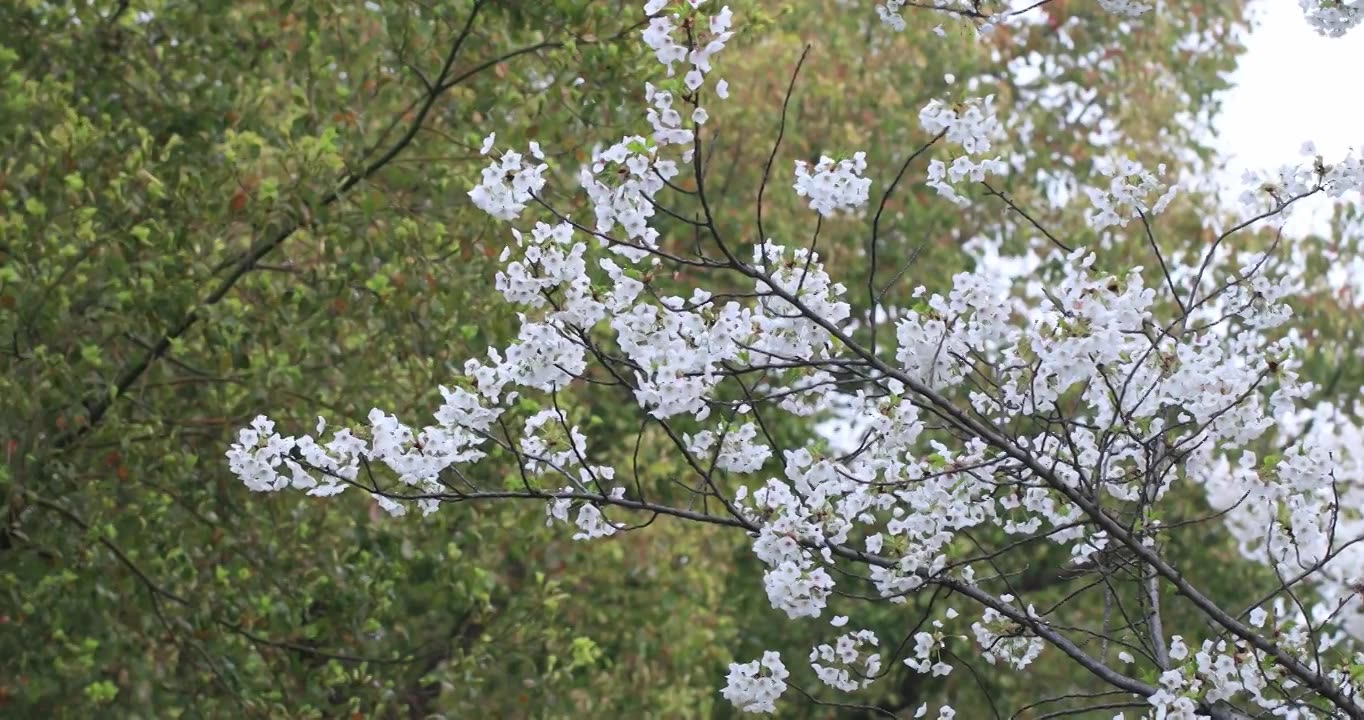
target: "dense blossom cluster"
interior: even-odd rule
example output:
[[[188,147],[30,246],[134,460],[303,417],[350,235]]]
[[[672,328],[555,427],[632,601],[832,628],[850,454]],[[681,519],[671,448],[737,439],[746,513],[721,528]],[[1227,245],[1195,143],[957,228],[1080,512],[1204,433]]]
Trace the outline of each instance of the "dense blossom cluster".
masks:
[[[928,164],[928,184],[945,197],[963,206],[969,204],[968,200],[957,193],[956,184],[967,179],[973,182],[981,182],[990,174],[1006,174],[1008,165],[999,157],[982,157],[993,148],[992,141],[1002,136],[1002,127],[996,115],[993,95],[983,98],[971,98],[961,103],[951,104],[936,100],[929,103],[920,111],[919,121],[924,130],[935,135],[941,133],[948,143],[958,145],[965,154],[948,161],[934,159]]]
[[[881,21],[892,28],[897,31],[903,31],[907,26],[901,11],[908,0],[885,0],[885,2],[876,4],[876,11]]]
[[[499,219],[512,220],[524,211],[535,193],[542,189],[545,183],[543,174],[549,168],[544,162],[530,164],[522,154],[514,151],[509,151],[502,154],[498,162],[491,164],[482,171],[482,182],[468,193],[475,206]],[[481,148],[481,154],[486,155],[493,151],[496,134],[492,133],[486,138]],[[543,160],[544,156],[537,143],[532,142],[530,146],[531,156],[537,160]]]
[[[1167,172],[1163,164],[1157,168],[1157,174],[1151,174],[1130,158],[1120,158],[1115,161],[1102,158],[1095,160],[1096,168],[1104,175],[1112,178],[1108,189],[1086,188],[1086,192],[1094,206],[1094,211],[1087,217],[1091,226],[1099,230],[1115,225],[1126,227],[1129,221],[1144,214],[1157,214],[1163,211],[1174,198],[1178,188],[1165,186],[1157,177]]]
[[[915,7],[935,10],[952,16],[972,18],[977,21],[977,29],[983,35],[988,33],[999,23],[1015,16],[1013,13],[1003,12],[992,15],[989,7],[976,0],[939,0],[931,5],[925,4],[917,5],[909,0],[883,0],[875,4],[875,10],[881,22],[897,32],[905,30],[908,26],[903,13],[906,7]],[[940,26],[934,30],[942,35]]]
[[[1152,10],[1152,4],[1146,0],[1099,0],[1099,3],[1104,10],[1119,15],[1131,17],[1137,17],[1146,13]]]
[[[786,678],[790,675],[780,658],[779,652],[766,651],[761,659],[742,664],[734,663],[730,665],[726,684],[722,691],[723,697],[742,711],[754,713],[765,713],[776,712],[776,702],[787,688]]]
[[[1300,5],[1309,23],[1320,33],[1329,37],[1340,37],[1364,21],[1364,3],[1360,0],[1298,0]]]
[[[716,458],[716,467],[727,472],[740,473],[748,473],[758,471],[772,455],[771,449],[758,440],[758,427],[752,423],[746,423],[738,428],[718,434],[710,430],[702,431],[695,436],[685,435],[689,450],[699,456],[706,456],[715,443],[718,436],[723,438]]]
[[[590,234],[565,217],[509,230],[495,288],[522,313],[515,340],[465,364],[428,426],[417,429],[376,408],[364,429],[286,437],[264,416],[242,431],[228,453],[229,466],[251,490],[336,495],[354,486],[394,516],[473,498],[520,497],[544,501],[546,522],[572,525],[575,539],[607,538],[631,527],[613,515],[640,510],[703,518],[697,509],[650,504],[624,469],[600,462],[567,391],[597,371],[628,389],[648,421],[665,429],[726,522],[748,531],[770,604],[793,619],[824,617],[850,562],[883,600],[900,604],[921,587],[940,586],[979,605],[967,638],[952,607],[914,634],[904,656],[890,655],[870,630],[848,632],[809,653],[815,678],[838,691],[861,691],[895,661],[934,677],[951,673],[949,646],[970,641],[988,663],[1023,671],[1051,644],[1144,701],[1154,719],[1206,717],[1213,704],[1232,700],[1284,717],[1318,717],[1294,703],[1303,687],[1361,714],[1355,641],[1364,638],[1362,518],[1343,509],[1364,507],[1364,434],[1353,408],[1311,403],[1318,388],[1300,377],[1302,336],[1282,331],[1306,282],[1270,250],[1210,249],[1159,260],[1159,274],[1144,267],[1109,268],[1090,248],[1029,247],[1019,265],[1047,273],[1008,275],[986,264],[954,276],[943,294],[916,289],[911,307],[883,309],[895,334],[874,350],[861,345],[847,291],[812,249],[757,237],[748,256],[732,251],[712,226],[711,250],[690,259],[692,266],[732,271],[723,289],[664,295],[651,281],[656,268],[675,262],[653,222],[676,178],[688,171],[709,115],[700,100],[707,83],[724,99],[728,85],[712,76],[714,58],[734,36],[732,13],[698,0],[649,0],[645,41],[669,78],[682,66],[682,92],[647,84],[641,121],[652,129],[598,148],[576,177],[596,216]],[[1039,609],[1011,593],[988,593],[994,561],[959,557],[984,527],[1022,543],[1050,543],[1081,573],[1124,553],[1155,582],[1188,583],[1160,557],[1166,527],[1152,510],[1177,485],[1203,492],[1248,557],[1312,588],[1313,602],[1266,599],[1239,618],[1201,606],[1216,628],[1203,640],[1156,637],[1149,657],[1118,651],[1124,666],[1150,665],[1149,684],[1077,646]],[[989,155],[1004,134],[991,97],[929,103],[919,114],[922,129],[958,157],[929,160],[923,182],[960,205],[959,184],[1009,172],[1009,164]],[[1318,193],[1338,198],[1364,187],[1364,163],[1352,155],[1329,166],[1308,147],[1311,162],[1249,179],[1245,211],[1283,213],[1298,197]],[[1176,191],[1129,159],[1100,164],[1110,186],[1090,191],[1089,226],[1101,232],[1160,215]],[[528,156],[511,150],[496,154],[469,197],[494,219],[523,221],[547,181],[544,152],[531,142]],[[820,217],[866,207],[871,192],[864,152],[845,159],[796,164],[794,189]],[[855,450],[836,456],[812,447],[783,448],[768,435],[763,412],[820,417],[835,407],[856,420]],[[745,712],[774,712],[792,674],[771,650],[755,661],[731,664],[722,696]],[[474,488],[458,470],[494,452],[515,458],[517,490]],[[1302,1],[1314,23],[1342,31],[1356,4]],[[875,7],[884,21],[903,26],[906,3],[889,0]],[[1111,13],[1140,15],[1146,3],[1100,0]],[[1177,590],[1198,604],[1194,584]],[[1118,508],[1137,519],[1118,523]]]
[[[832,215],[836,210],[851,210],[862,207],[868,202],[871,180],[860,177],[866,168],[865,152],[857,152],[852,158],[837,161],[824,155],[812,170],[806,161],[796,161],[794,189],[798,195],[809,199],[809,207],[824,216]]]

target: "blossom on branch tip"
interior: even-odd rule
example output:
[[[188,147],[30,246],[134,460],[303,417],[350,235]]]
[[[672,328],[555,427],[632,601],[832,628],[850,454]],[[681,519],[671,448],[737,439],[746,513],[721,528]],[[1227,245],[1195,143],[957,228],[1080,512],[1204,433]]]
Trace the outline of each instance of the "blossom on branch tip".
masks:
[[[832,645],[822,644],[811,650],[809,660],[816,675],[824,684],[845,692],[853,692],[868,687],[874,681],[881,669],[881,655],[877,652],[866,652],[865,647],[876,648],[880,643],[875,634],[867,629],[840,635]]]
[[[840,210],[849,211],[862,207],[868,201],[871,179],[860,177],[866,168],[865,153],[858,151],[851,158],[836,161],[824,155],[812,169],[806,161],[795,161],[795,188],[798,196],[808,198],[810,208],[827,217]]]
[[[500,220],[514,220],[524,211],[534,195],[544,187],[545,182],[544,174],[549,168],[544,162],[528,163],[523,155],[514,151],[508,151],[481,172],[482,181],[467,193],[475,206]],[[483,145],[483,155],[491,152],[495,133],[488,136]],[[531,153],[536,160],[544,160],[538,144],[532,144]]]
[[[760,659],[745,664],[731,663],[722,696],[737,708],[747,713],[772,713],[776,711],[775,703],[787,688],[786,678],[790,675],[777,652],[766,651]]]
[[[1307,21],[1318,33],[1328,37],[1341,37],[1352,29],[1364,22],[1364,0],[1299,0],[1299,4]]]

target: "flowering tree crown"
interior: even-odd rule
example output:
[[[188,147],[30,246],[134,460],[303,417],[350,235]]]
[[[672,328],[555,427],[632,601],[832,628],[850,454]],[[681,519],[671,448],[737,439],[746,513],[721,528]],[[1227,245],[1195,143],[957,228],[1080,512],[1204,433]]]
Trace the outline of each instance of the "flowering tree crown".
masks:
[[[721,72],[724,53],[742,27],[730,9],[700,0],[649,0],[642,38],[659,62],[658,79],[644,87],[639,131],[600,148],[580,168],[554,168],[542,147],[502,148],[490,133],[480,149],[490,162],[468,198],[509,227],[495,289],[521,311],[518,337],[452,378],[431,424],[418,429],[377,408],[365,428],[286,434],[260,416],[227,452],[231,468],[252,491],[365,492],[393,516],[473,501],[534,500],[582,541],[638,530],[640,516],[663,514],[748,532],[770,604],[794,620],[826,618],[831,596],[871,588],[870,598],[896,604],[931,588],[956,600],[894,644],[834,616],[829,640],[808,653],[813,678],[841,692],[861,692],[896,662],[931,676],[954,672],[949,640],[968,639],[986,663],[1023,672],[1044,652],[1059,653],[1131,700],[1142,717],[1364,717],[1364,592],[1364,432],[1353,405],[1327,402],[1302,374],[1298,355],[1309,339],[1292,327],[1294,299],[1335,288],[1302,272],[1302,248],[1279,234],[1264,248],[1237,251],[1234,236],[1281,222],[1301,199],[1318,194],[1343,200],[1364,186],[1364,161],[1354,154],[1328,162],[1306,146],[1304,163],[1247,179],[1241,219],[1216,231],[1207,247],[1163,253],[1158,220],[1188,183],[1114,152],[1098,166],[1109,182],[1070,197],[1099,239],[1092,247],[1071,246],[989,182],[1017,170],[1000,148],[1007,134],[991,96],[931,100],[917,115],[925,138],[874,202],[867,153],[841,148],[783,171],[768,163],[762,185],[785,183],[808,204],[816,229],[811,240],[765,236],[760,205],[756,236],[727,238],[714,221],[706,130],[730,92]],[[918,181],[963,208],[999,211],[1037,231],[1026,253],[958,274],[943,295],[919,288],[908,308],[887,305],[869,280],[865,307],[821,260],[818,229],[870,216],[873,266],[883,210],[898,186]],[[1216,603],[1168,554],[1164,502],[1180,488],[1197,488],[1247,560],[1269,566],[1281,582],[1234,608]],[[1000,559],[1032,542],[1068,547],[1073,570],[1131,583],[1144,598],[1137,620],[1075,628],[1062,607],[1038,608],[999,571]],[[692,472],[689,504],[666,503],[645,494],[636,467],[616,467],[599,460],[574,403],[626,396]],[[773,712],[793,681],[785,660],[771,650],[752,662],[731,664],[722,696],[744,712]],[[874,7],[887,33],[904,27],[911,10],[947,15],[980,35],[1029,20],[1039,4],[991,13],[962,0],[931,8],[888,0]],[[779,416],[844,419],[844,431],[802,447],[785,447],[769,428]],[[1364,20],[1360,2],[1301,0],[1306,19],[1325,36],[1340,36]],[[1162,619],[1161,592],[1178,593],[1207,621],[1201,638],[1166,633]],[[545,190],[563,169],[572,170],[592,213],[578,217],[549,200]],[[493,455],[515,471],[505,488],[475,486],[460,470]],[[659,278],[682,271],[712,282],[681,295],[661,292]],[[1154,4],[1140,0],[1099,0],[1104,10],[1140,21]],[[1123,268],[1105,259],[1130,242],[1149,252],[1150,264]],[[680,242],[663,231],[669,222],[694,229],[695,243]],[[987,528],[1004,539],[984,548],[974,538]],[[673,208],[675,197],[695,202],[693,218]],[[984,237],[977,247],[997,257],[999,246]],[[961,616],[971,635],[951,634]]]

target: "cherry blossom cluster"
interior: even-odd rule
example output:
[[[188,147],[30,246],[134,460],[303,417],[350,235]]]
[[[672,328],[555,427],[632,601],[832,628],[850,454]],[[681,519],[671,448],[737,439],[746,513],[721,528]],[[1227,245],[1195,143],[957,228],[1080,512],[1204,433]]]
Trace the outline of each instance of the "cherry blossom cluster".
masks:
[[[1129,17],[1138,17],[1152,10],[1152,4],[1146,0],[1099,0],[1099,4],[1104,10],[1117,15]]]
[[[1328,37],[1340,37],[1364,21],[1364,3],[1359,0],[1299,0],[1299,4],[1309,24],[1319,33]]]
[[[761,659],[742,664],[731,663],[722,696],[742,711],[753,713],[771,713],[776,711],[776,702],[787,688],[786,679],[790,674],[782,662],[779,653],[766,650]]]
[[[528,163],[522,154],[514,151],[507,151],[501,155],[499,161],[488,166],[482,172],[482,182],[468,193],[477,208],[500,219],[507,220],[514,219],[525,209],[535,193],[542,189],[545,183],[543,174],[549,168],[544,162]],[[486,156],[493,151],[496,134],[492,133],[484,140],[480,153]],[[545,160],[538,143],[530,142],[530,155],[537,160]]]
[[[822,644],[811,650],[809,658],[811,667],[820,681],[829,686],[845,692],[853,692],[867,687],[873,683],[881,669],[881,657],[879,652],[869,652],[867,648],[875,648],[880,644],[877,636],[868,629],[840,635],[832,645]]]
[[[598,506],[592,503],[579,503],[577,515],[573,521],[579,530],[571,538],[575,540],[589,540],[614,535],[619,528],[625,526],[621,523],[612,523],[607,520]],[[574,503],[570,497],[562,497],[548,504],[546,511],[546,526],[552,526],[555,521],[568,522],[570,512]],[[618,500],[624,498],[625,488],[617,486],[608,497]],[[566,496],[575,490],[571,485],[562,489]]]
[[[699,456],[706,456],[714,445],[717,437],[722,438],[718,454],[716,456],[716,467],[727,472],[740,473],[749,473],[758,471],[773,454],[768,446],[757,440],[758,436],[758,427],[752,423],[746,423],[733,431],[717,433],[709,430],[702,431],[693,436],[689,434],[684,436],[690,451]]]
[[[536,308],[544,307],[547,303],[546,294],[562,285],[569,285],[587,277],[584,257],[587,247],[583,242],[573,242],[573,228],[565,223],[553,227],[539,222],[528,238],[518,230],[512,229],[513,243],[504,247],[500,259],[505,268],[495,275],[495,288],[511,303]],[[513,252],[520,256],[514,260]]]
[[[1364,189],[1364,158],[1351,152],[1335,164],[1327,164],[1310,141],[1301,147],[1301,155],[1311,159],[1300,164],[1286,164],[1271,173],[1248,170],[1242,176],[1244,188],[1238,199],[1244,207],[1258,211],[1276,211],[1280,219],[1288,216],[1292,209],[1292,203],[1301,198],[1320,192],[1333,199],[1339,199],[1351,194],[1357,198]]]
[[[1006,617],[994,608],[987,608],[980,621],[972,624],[972,631],[982,651],[982,657],[992,665],[1002,661],[1019,670],[1024,669],[1040,655],[1044,645],[1043,641],[1016,622]],[[1038,618],[1035,608],[1029,604],[1027,611],[1029,617]],[[1014,598],[1007,594],[1000,597],[1003,602],[1013,602]]]
[[[871,179],[860,177],[866,168],[865,152],[858,152],[850,159],[837,160],[824,155],[811,170],[809,163],[796,160],[794,188],[798,196],[808,199],[810,208],[827,217],[839,210],[852,210],[864,206],[867,202],[871,185]]]
[[[705,108],[696,102],[686,118],[678,108],[674,93],[647,82],[644,92],[648,106],[646,117],[653,129],[651,139],[630,135],[604,150],[595,151],[592,163],[579,171],[579,181],[595,208],[597,232],[605,235],[619,226],[626,233],[626,242],[614,243],[610,249],[635,263],[657,247],[658,231],[647,223],[655,212],[654,196],[679,174],[679,163],[691,162],[694,128],[703,125],[709,117]],[[644,9],[652,17],[643,37],[671,78],[674,63],[685,61],[692,65],[683,78],[685,88],[693,94],[701,88],[712,69],[711,59],[733,38],[732,13],[727,5],[703,22],[710,32],[700,39],[695,36],[700,25],[690,25],[705,0],[688,0],[671,4],[674,12],[660,15],[670,6],[665,0],[651,0]],[[665,158],[660,154],[669,146],[685,147],[679,159]],[[721,99],[729,97],[727,80],[718,79],[714,90]],[[690,42],[679,42],[676,32],[685,25],[693,28]]]
[[[1278,572],[1296,575],[1321,563],[1311,580],[1339,623],[1353,638],[1364,638],[1364,607],[1355,599],[1364,575],[1364,553],[1356,543],[1339,547],[1341,539],[1364,536],[1364,523],[1343,508],[1357,507],[1364,498],[1364,453],[1359,452],[1364,433],[1352,412],[1320,404],[1305,416],[1314,422],[1285,452],[1265,457],[1247,451],[1234,461],[1227,456],[1217,457],[1201,476],[1213,507],[1228,510],[1226,524],[1247,557],[1274,565]],[[1250,495],[1241,503],[1231,497],[1234,492],[1244,496],[1249,487]]]
[[[634,262],[648,256],[649,251],[657,247],[658,231],[647,223],[656,211],[652,198],[680,173],[676,160],[660,158],[658,140],[652,143],[639,135],[625,138],[603,151],[596,151],[591,165],[580,170],[579,181],[592,202],[596,217],[595,230],[604,236],[619,226],[625,234],[625,240],[611,245],[611,250]],[[664,114],[659,121],[659,132],[671,141],[681,141],[667,124],[670,117]],[[667,105],[669,96],[660,93],[654,97],[656,104]],[[690,131],[681,131],[688,140]]]
[[[652,18],[643,35],[644,42],[653,50],[658,61],[664,65],[669,77],[674,75],[673,63],[686,61],[693,67],[684,75],[684,83],[689,90],[696,91],[703,84],[705,75],[711,71],[711,58],[723,49],[733,35],[732,27],[733,15],[728,5],[707,18],[704,27],[710,31],[707,35],[680,40],[675,35],[705,2],[704,0],[649,0],[643,10]],[[661,15],[671,4],[673,12]],[[717,89],[722,98],[728,93],[722,89]]]
[[[1328,717],[1297,706],[1296,702],[1275,696],[1275,686],[1291,688],[1298,686],[1266,652],[1243,639],[1205,639],[1194,652],[1180,635],[1170,637],[1167,653],[1172,668],[1159,674],[1159,689],[1147,698],[1153,712],[1145,717],[1194,719],[1208,717],[1199,704],[1213,705],[1239,698],[1246,698],[1273,716],[1304,718]],[[1280,597],[1276,599],[1271,612],[1256,607],[1248,615],[1249,626],[1265,631],[1274,638],[1278,649],[1291,653],[1296,661],[1313,668],[1327,681],[1348,696],[1358,696],[1358,672],[1350,670],[1364,655],[1355,653],[1331,668],[1323,660],[1340,641],[1339,635],[1311,631],[1318,627],[1332,614],[1324,605],[1317,605],[1310,609],[1315,618],[1310,620]]]
[[[951,673],[953,667],[942,660],[942,651],[945,647],[948,637],[943,630],[944,624],[942,620],[936,619],[932,622],[933,632],[923,631],[915,633],[913,655],[905,658],[904,664],[917,672],[934,676],[944,676]],[[949,620],[958,616],[957,610],[949,608],[946,615]]]
[[[764,585],[771,605],[793,618],[820,617],[834,586],[834,580],[827,570],[819,564],[817,556],[801,542],[824,536],[824,529],[814,520],[811,505],[787,483],[774,478],[753,493],[753,503],[745,507],[746,515],[754,521],[763,523],[753,543],[753,552],[768,568],[764,575]],[[735,494],[735,502],[743,504],[747,498],[747,487],[741,486]]]
[[[993,148],[992,142],[1002,136],[1002,126],[997,116],[992,95],[984,98],[971,98],[959,103],[950,104],[940,100],[933,100],[921,109],[919,116],[920,125],[926,131],[935,135],[942,134],[947,142],[958,146],[966,153],[948,162],[936,159],[929,162],[927,184],[945,197],[961,206],[969,205],[969,201],[957,192],[955,185],[965,179],[981,183],[989,174],[1005,174],[1009,167],[1000,157],[982,157]]]
[[[1094,165],[1100,173],[1112,179],[1107,189],[1084,188],[1095,209],[1086,217],[1092,229],[1101,230],[1114,225],[1126,227],[1129,221],[1142,215],[1161,213],[1175,197],[1179,186],[1168,187],[1158,179],[1158,175],[1164,175],[1166,171],[1165,164],[1159,165],[1155,174],[1143,169],[1140,164],[1128,158],[1120,158],[1115,161],[1105,158],[1097,158]]]
[[[908,0],[885,0],[885,2],[878,3],[875,7],[878,15],[882,22],[898,32],[903,31],[907,26],[901,11]]]
[[[988,34],[1000,21],[1009,19],[1007,14],[989,15],[988,9],[979,2],[971,0],[940,0],[932,4],[916,5],[908,0],[884,0],[875,4],[875,10],[881,22],[896,32],[904,31],[908,25],[903,14],[906,7],[919,7],[957,16],[969,17],[977,21],[977,31],[982,35]],[[940,35],[944,34],[939,26],[934,30]]]
[[[344,428],[335,432],[324,446],[309,436],[281,436],[267,417],[257,417],[249,428],[243,429],[227,454],[230,469],[253,491],[268,492],[290,487],[314,496],[335,496],[359,481],[362,466],[378,462],[388,467],[399,481],[427,493],[441,493],[440,473],[455,464],[477,461],[485,455],[478,447],[499,413],[483,409],[477,397],[460,388],[440,388],[446,402],[436,413],[438,424],[417,432],[376,408],[369,413],[368,441]],[[407,505],[381,494],[373,495],[380,507],[394,515],[406,514]],[[427,515],[440,505],[437,499],[424,497],[414,503]],[[320,438],[327,425],[320,417],[315,433]]]

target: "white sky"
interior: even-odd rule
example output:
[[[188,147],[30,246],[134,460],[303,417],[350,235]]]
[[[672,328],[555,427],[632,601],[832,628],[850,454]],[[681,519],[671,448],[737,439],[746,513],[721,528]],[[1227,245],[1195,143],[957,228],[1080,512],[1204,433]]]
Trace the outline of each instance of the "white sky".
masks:
[[[1325,38],[1312,31],[1295,0],[1258,0],[1253,6],[1258,23],[1247,41],[1247,49],[1232,77],[1235,86],[1225,94],[1214,145],[1226,158],[1228,173],[1221,185],[1240,189],[1240,175],[1247,169],[1274,169],[1283,164],[1301,162],[1300,147],[1311,139],[1328,164],[1343,156],[1351,148],[1364,148],[1364,27],[1339,38]],[[1289,231],[1301,231],[1322,221],[1327,206],[1325,201],[1299,208],[1288,224]]]

